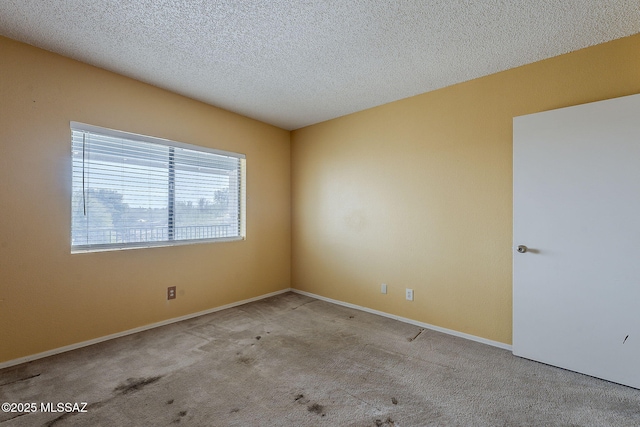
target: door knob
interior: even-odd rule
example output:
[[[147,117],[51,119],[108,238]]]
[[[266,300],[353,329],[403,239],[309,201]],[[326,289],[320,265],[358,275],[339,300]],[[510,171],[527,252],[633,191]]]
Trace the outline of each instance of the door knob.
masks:
[[[523,245],[519,245],[517,248],[517,252],[522,253],[526,253],[528,249],[527,246]]]

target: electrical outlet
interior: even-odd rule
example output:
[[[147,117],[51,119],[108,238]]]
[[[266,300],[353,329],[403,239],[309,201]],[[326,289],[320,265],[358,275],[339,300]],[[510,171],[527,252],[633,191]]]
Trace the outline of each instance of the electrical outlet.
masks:
[[[387,294],[387,284],[383,283],[381,285],[381,293],[383,294]]]
[[[406,288],[406,300],[411,301],[413,301],[414,297],[414,293],[413,289]]]
[[[167,288],[167,300],[175,299],[176,297],[176,286],[172,286]]]

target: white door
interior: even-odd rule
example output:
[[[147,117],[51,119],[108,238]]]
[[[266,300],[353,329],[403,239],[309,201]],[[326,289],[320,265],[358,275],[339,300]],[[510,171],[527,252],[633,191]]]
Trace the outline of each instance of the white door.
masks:
[[[634,387],[640,389],[640,94],[514,118],[514,163],[513,348],[516,355]],[[520,244],[529,248],[523,254],[516,250]]]

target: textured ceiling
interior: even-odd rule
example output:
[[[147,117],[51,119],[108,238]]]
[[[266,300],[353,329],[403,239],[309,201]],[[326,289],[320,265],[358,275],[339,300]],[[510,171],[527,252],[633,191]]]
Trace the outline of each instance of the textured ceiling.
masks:
[[[294,129],[446,86],[607,41],[640,32],[640,0],[253,0],[0,0],[0,34],[91,64],[287,129]]]

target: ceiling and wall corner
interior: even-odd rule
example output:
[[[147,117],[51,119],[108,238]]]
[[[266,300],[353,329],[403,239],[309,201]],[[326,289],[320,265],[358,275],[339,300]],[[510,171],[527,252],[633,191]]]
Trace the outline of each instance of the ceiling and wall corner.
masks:
[[[385,0],[327,0],[306,2],[277,0],[242,2],[231,0],[170,0],[158,1],[88,0],[80,2],[53,0],[4,0],[0,5],[0,34],[21,41],[289,130],[295,129],[383,104],[640,32],[640,3],[636,0],[487,0],[481,1],[455,0],[389,2]]]

